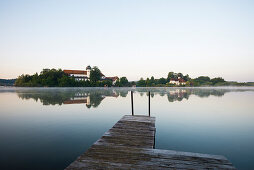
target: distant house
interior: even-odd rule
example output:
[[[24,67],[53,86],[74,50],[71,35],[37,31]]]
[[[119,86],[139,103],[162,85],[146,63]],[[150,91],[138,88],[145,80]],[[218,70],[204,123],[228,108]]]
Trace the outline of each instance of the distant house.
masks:
[[[101,79],[104,80],[106,78],[104,74],[101,73]]]
[[[181,85],[185,85],[186,84],[185,80],[180,77],[179,76],[176,80],[175,78],[170,79],[170,83],[169,81],[170,84]]]
[[[183,79],[181,78],[177,79],[179,80],[180,85],[185,85],[186,83],[187,82]]]
[[[111,80],[113,85],[115,85],[117,81],[118,80],[120,79],[116,76],[113,77],[104,77],[104,80]]]
[[[178,79],[171,78],[169,83],[172,84],[180,85],[179,84],[179,83]]]

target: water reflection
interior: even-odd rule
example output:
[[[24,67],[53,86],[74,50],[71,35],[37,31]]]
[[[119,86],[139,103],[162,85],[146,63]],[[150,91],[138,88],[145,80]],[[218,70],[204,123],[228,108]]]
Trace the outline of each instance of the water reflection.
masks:
[[[39,101],[44,105],[51,105],[74,104],[85,104],[87,108],[94,108],[98,107],[105,98],[110,97],[114,97],[116,98],[120,96],[125,98],[131,90],[138,93],[141,97],[145,95],[148,95],[148,91],[151,91],[151,96],[153,99],[156,95],[163,96],[167,96],[168,103],[169,102],[181,101],[184,99],[188,100],[191,95],[197,96],[201,98],[212,96],[220,97],[224,95],[229,92],[246,91],[253,91],[253,89],[236,89],[228,88],[230,89],[212,88],[76,88],[78,89],[72,88],[67,88],[63,89],[59,88],[46,89],[38,88],[33,89],[19,89],[15,90],[19,98],[24,100],[29,99],[34,99],[36,102]]]
[[[112,89],[95,89],[97,90],[91,89],[67,89],[63,90],[59,89],[54,89],[54,91],[52,91],[52,89],[45,90],[39,89],[35,89],[33,90],[29,90],[29,92],[22,90],[17,90],[16,92],[19,98],[24,99],[22,100],[30,99],[34,99],[36,102],[39,101],[44,105],[49,105],[76,104],[85,104],[87,108],[91,108],[91,107],[95,108],[99,106],[103,99],[107,97],[114,97],[116,98],[120,96],[122,97],[126,97],[128,93],[128,90],[125,91]]]
[[[253,133],[254,129],[254,116],[253,112],[254,88],[6,88],[0,87],[0,146],[1,150],[0,157],[0,169],[63,169],[83,153],[99,138],[119,120],[122,116],[131,113],[130,102],[130,90],[134,91],[134,112],[138,114],[147,114],[147,99],[148,91],[150,91],[152,99],[151,115],[156,117],[156,148],[174,150],[225,155],[238,169],[254,169],[253,156],[254,158],[254,137]],[[50,105],[50,108],[43,105]]]

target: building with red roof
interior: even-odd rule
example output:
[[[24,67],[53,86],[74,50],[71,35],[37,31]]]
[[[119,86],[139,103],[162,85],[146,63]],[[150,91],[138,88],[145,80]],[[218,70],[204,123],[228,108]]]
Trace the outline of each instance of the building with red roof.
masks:
[[[76,81],[80,81],[89,80],[90,78],[91,66],[87,66],[86,69],[87,70],[63,70],[63,72],[70,76],[74,77]],[[101,80],[111,80],[113,85],[115,85],[116,82],[119,78],[117,76],[111,77],[107,77],[103,74],[101,72]]]
[[[92,67],[88,66],[87,65],[86,70],[63,70],[63,72],[70,76],[74,77],[76,81],[82,81],[90,79],[90,74],[91,68]]]
[[[181,85],[185,85],[186,83],[186,81],[180,77],[176,78],[171,78],[169,82],[170,84]]]

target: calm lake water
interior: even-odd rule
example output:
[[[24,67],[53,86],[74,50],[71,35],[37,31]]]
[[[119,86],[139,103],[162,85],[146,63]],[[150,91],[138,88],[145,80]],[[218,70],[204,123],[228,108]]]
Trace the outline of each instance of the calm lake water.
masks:
[[[131,114],[130,97],[130,90],[135,91],[134,96],[134,114],[147,115],[148,105],[147,91],[151,90],[151,116],[156,117],[156,148],[223,155],[227,157],[238,169],[254,169],[254,88],[133,88],[22,88],[10,88],[0,87],[0,169],[63,169],[67,166],[85,151],[123,116]]]

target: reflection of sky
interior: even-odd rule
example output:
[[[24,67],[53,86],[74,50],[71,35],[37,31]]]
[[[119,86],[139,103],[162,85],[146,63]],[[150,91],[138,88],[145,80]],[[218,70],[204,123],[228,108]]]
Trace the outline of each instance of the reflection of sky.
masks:
[[[19,95],[20,91],[0,91],[0,133],[1,137],[0,144],[1,149],[0,158],[0,168],[5,170],[8,163],[12,162],[13,169],[23,167],[29,168],[30,166],[37,169],[46,169],[51,168],[58,169],[62,169],[66,166],[82,153],[104,133],[116,123],[123,115],[130,114],[131,110],[130,105],[130,91],[126,97],[117,96],[119,97],[106,96],[101,102],[98,107],[87,108],[85,104],[81,104],[43,105],[40,100],[36,101],[32,98],[22,99]],[[169,91],[166,90],[164,96],[162,92],[158,94],[160,90],[153,89],[155,95],[151,99],[151,114],[156,117],[156,148],[206,153],[219,154],[224,155],[231,160],[236,167],[241,169],[254,168],[253,160],[254,154],[254,137],[253,133],[254,127],[253,122],[254,118],[253,109],[254,93],[253,89],[245,91],[227,91],[220,97],[212,95],[202,98],[195,94],[189,94],[188,99],[184,98],[180,101],[169,102],[168,97]],[[136,114],[147,114],[148,105],[148,99],[145,93],[141,96],[140,92],[134,92],[134,110]],[[205,90],[192,93],[206,93]],[[21,91],[26,94],[36,92]],[[91,95],[99,94],[90,92]],[[137,89],[141,92],[146,90]],[[41,95],[48,92],[43,91]]]
[[[231,92],[220,98],[212,96],[208,98],[201,98],[194,96],[191,97],[186,101],[175,103],[168,103],[163,100],[153,100],[157,102],[152,108],[160,113],[156,115],[157,139],[156,148],[172,149],[176,150],[197,152],[219,154],[225,155],[227,157],[238,167],[243,168],[250,166],[250,162],[253,162],[254,138],[253,132],[254,128],[253,122],[254,118],[253,109],[254,109],[253,102],[254,97],[253,92],[243,92],[241,93]]]

